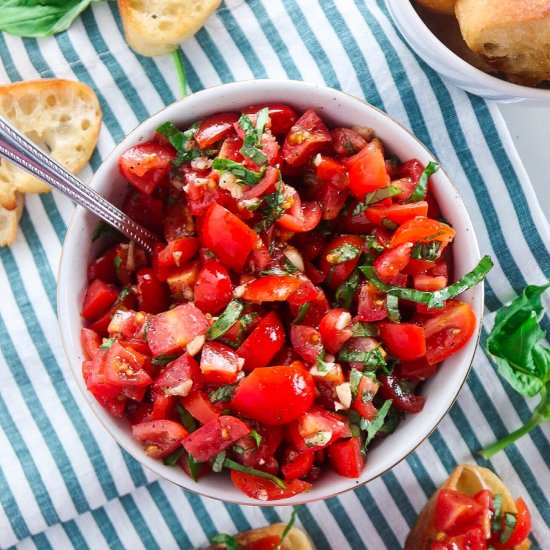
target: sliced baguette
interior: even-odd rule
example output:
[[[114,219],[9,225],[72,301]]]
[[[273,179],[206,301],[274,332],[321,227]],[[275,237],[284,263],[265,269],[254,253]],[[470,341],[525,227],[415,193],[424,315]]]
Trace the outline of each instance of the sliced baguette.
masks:
[[[167,54],[175,50],[179,44],[196,33],[204,24],[207,19],[217,8],[222,0],[117,0],[127,42],[138,53],[145,56],[154,56]]]
[[[442,486],[431,498],[421,512],[406,540],[404,550],[429,550],[432,540],[437,540],[438,533],[434,526],[434,518],[437,496],[441,489],[452,489],[472,497],[481,490],[488,489],[493,495],[502,494],[502,508],[503,512],[517,513],[515,502],[507,487],[503,483],[491,470],[476,465],[462,464],[455,469],[447,480]],[[515,550],[529,550],[530,542],[526,540],[516,547]]]
[[[457,0],[455,10],[462,34],[469,48],[485,58],[495,71],[504,72],[510,80],[527,85],[535,85],[550,78],[550,2],[546,0],[463,0]]]
[[[12,210],[8,210],[4,208],[0,207],[0,247],[5,246],[11,246],[15,239],[19,220],[22,214],[24,201],[24,196],[18,193],[16,197],[16,208]]]
[[[417,4],[436,12],[446,14],[454,14],[455,0],[415,0]]]
[[[53,157],[73,172],[79,171],[89,160],[95,147],[101,123],[101,112],[98,100],[94,92],[87,86],[78,82],[55,79],[21,82],[0,86],[0,114],[9,120],[19,129]],[[47,185],[5,161],[0,159],[0,206],[8,210],[14,210],[17,206],[17,193],[46,192],[50,189]]]

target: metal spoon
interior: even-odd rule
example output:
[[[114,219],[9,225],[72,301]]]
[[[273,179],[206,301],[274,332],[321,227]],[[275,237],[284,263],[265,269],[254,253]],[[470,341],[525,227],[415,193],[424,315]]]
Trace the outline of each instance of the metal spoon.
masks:
[[[152,252],[153,244],[159,240],[153,233],[138,224],[94,190],[81,181],[63,166],[40,149],[31,141],[10,124],[6,119],[0,116],[0,156],[11,162],[69,197],[81,206],[93,213],[127,237],[134,241],[148,252]]]

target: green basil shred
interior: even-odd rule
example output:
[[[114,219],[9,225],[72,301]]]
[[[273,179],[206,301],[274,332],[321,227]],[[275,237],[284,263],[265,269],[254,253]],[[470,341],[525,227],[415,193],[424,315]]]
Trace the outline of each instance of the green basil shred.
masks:
[[[357,322],[352,325],[352,336],[357,337],[379,337],[379,329],[377,323],[372,322]]]
[[[248,115],[242,114],[238,122],[239,126],[245,131],[245,137],[240,152],[244,156],[250,159],[260,166],[266,164],[267,158],[264,152],[260,150],[261,144],[261,140],[264,129],[269,117],[268,112],[267,106],[258,112],[255,127]]]
[[[221,315],[208,330],[205,337],[209,340],[215,340],[222,336],[233,326],[240,316],[244,308],[243,303],[237,299],[233,299],[226,307],[224,311]]]
[[[227,385],[223,385],[218,387],[209,394],[209,400],[213,403],[220,401],[230,401],[233,397],[235,393],[236,389],[236,384],[231,384]]]
[[[338,303],[344,308],[349,309],[351,305],[357,289],[359,285],[360,281],[360,276],[358,271],[354,270],[351,274],[338,288],[335,293],[335,298]]]
[[[163,458],[163,463],[168,466],[172,466],[176,465],[179,460],[180,459],[184,452],[183,446],[167,456]]]
[[[177,406],[177,410],[180,422],[185,429],[190,433],[194,432],[198,427],[196,420],[193,417],[187,409],[185,409],[178,401]]]
[[[236,162],[230,159],[222,158],[215,158],[211,167],[221,172],[228,171],[235,175],[239,180],[248,185],[253,186],[257,184],[263,177],[265,170],[263,167],[259,173],[248,169],[241,163]]]
[[[278,477],[273,475],[256,469],[251,467],[245,466],[231,459],[226,458],[224,461],[224,465],[226,468],[241,472],[246,474],[253,475],[267,479],[273,482],[282,489],[286,489],[285,483]]]
[[[191,127],[184,131],[179,130],[174,123],[167,121],[155,129],[157,133],[167,138],[170,143],[176,150],[178,154],[177,158],[172,162],[176,166],[180,166],[183,162],[188,162],[200,156],[207,156],[211,152],[201,150],[196,144],[194,140],[194,136],[198,129],[199,123],[195,123]]]
[[[212,471],[216,473],[218,473],[222,471],[223,470],[224,462],[226,458],[226,451],[222,451],[215,456],[212,462]]]
[[[311,306],[311,302],[307,302],[299,306],[298,314],[297,315],[293,322],[295,324],[300,324],[304,319]]]
[[[396,186],[390,185],[389,186],[377,189],[369,193],[367,193],[364,200],[356,205],[352,213],[353,217],[354,216],[358,215],[365,211],[367,207],[385,199],[390,198],[399,194],[403,191]]]
[[[167,365],[179,357],[179,355],[175,354],[162,354],[152,358],[151,363],[155,366],[159,366],[163,367]]]
[[[202,470],[203,463],[196,460],[193,455],[189,454],[187,456],[187,462],[191,476],[194,481],[197,481],[200,474],[201,468]]]
[[[348,261],[352,260],[358,257],[361,252],[360,248],[347,242],[332,249],[326,254],[326,258],[329,264],[333,266]]]
[[[223,533],[215,535],[210,538],[210,542],[213,544],[221,544],[225,545],[226,550],[239,550],[238,544],[235,538],[228,534]]]
[[[400,322],[399,300],[398,297],[387,293],[386,298],[386,308],[389,320],[396,323]]]
[[[505,524],[500,536],[500,543],[505,544],[510,538],[515,529],[517,522],[517,515],[509,512],[504,513],[504,522]]]
[[[408,200],[405,202],[412,203],[420,201],[424,199],[427,191],[427,187],[430,176],[434,174],[439,168],[438,163],[431,161],[426,167],[422,173],[416,186]]]
[[[386,400],[382,406],[377,412],[375,418],[371,421],[366,420],[365,418],[361,418],[360,428],[367,432],[367,434],[364,445],[366,450],[367,445],[371,442],[383,426],[386,416],[392,404],[392,400]]]

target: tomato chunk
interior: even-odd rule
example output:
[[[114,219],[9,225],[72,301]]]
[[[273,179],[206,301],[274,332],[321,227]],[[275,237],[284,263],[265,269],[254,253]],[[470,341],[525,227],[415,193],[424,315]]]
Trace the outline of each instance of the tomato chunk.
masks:
[[[241,111],[245,114],[255,114],[263,108],[267,106],[269,115],[271,132],[275,135],[282,135],[286,134],[298,119],[296,112],[290,107],[284,104],[276,103],[265,104],[267,105],[260,104],[247,107]]]
[[[82,316],[89,320],[93,320],[99,318],[113,303],[117,299],[119,292],[114,286],[106,283],[98,278],[92,281],[87,290],[85,296],[82,309]]]
[[[170,454],[180,447],[181,443],[188,434],[187,430],[179,423],[169,420],[155,420],[132,425],[132,436],[143,443],[145,452],[153,458],[162,458]]]
[[[351,327],[352,323],[351,315],[347,309],[339,308],[337,309],[329,310],[321,320],[319,329],[322,341],[325,349],[334,354],[340,350],[346,341],[352,337],[352,331]]]
[[[423,242],[439,241],[443,246],[452,241],[456,233],[454,229],[448,225],[433,219],[421,216],[416,216],[402,224],[395,232],[392,237],[390,243],[390,247],[396,247],[403,243],[410,242],[414,243]]]
[[[400,360],[409,361],[423,357],[426,353],[426,343],[425,332],[423,328],[414,324],[408,323],[397,323],[381,322],[379,325],[381,339],[389,353]]]
[[[181,402],[186,410],[197,420],[202,424],[205,424],[217,418],[221,413],[221,409],[211,402],[207,396],[203,391],[199,390],[197,391],[193,391],[187,396],[182,399]]]
[[[359,437],[352,437],[348,439],[338,441],[329,447],[328,454],[330,460],[331,466],[336,472],[342,476],[352,478],[358,478],[361,474],[365,465],[365,459],[361,452],[361,442]]]
[[[203,347],[201,356],[200,367],[203,377],[207,384],[219,385],[230,384],[235,382],[244,362],[230,347],[218,342],[207,342]]]
[[[247,284],[242,297],[245,301],[262,302],[285,301],[300,287],[301,281],[297,277],[273,275],[268,275],[257,279]]]
[[[284,484],[287,488],[283,489],[270,480],[249,474],[247,474],[232,470],[231,473],[231,479],[234,485],[245,494],[251,498],[264,501],[286,499],[308,490],[311,488],[311,484],[305,481],[296,479]]]
[[[354,156],[345,160],[349,167],[349,181],[350,191],[352,195],[362,202],[365,198],[366,194],[389,185],[390,181],[386,168],[382,150],[371,142],[358,153]]]
[[[153,390],[159,392],[166,396],[179,396],[184,397],[188,395],[193,391],[202,387],[203,381],[200,368],[196,361],[190,355],[185,353],[175,360],[168,364],[162,372],[156,379],[153,385]]]
[[[234,131],[234,125],[238,120],[238,115],[234,113],[223,113],[221,114],[217,114],[202,121],[194,136],[195,141],[196,141],[201,149],[205,149],[211,145],[222,139]]]

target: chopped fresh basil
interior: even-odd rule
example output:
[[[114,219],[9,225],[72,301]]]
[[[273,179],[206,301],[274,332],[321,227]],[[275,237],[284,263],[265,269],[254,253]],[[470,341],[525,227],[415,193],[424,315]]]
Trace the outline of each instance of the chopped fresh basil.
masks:
[[[226,457],[226,451],[222,451],[215,456],[213,461],[212,464],[212,471],[218,473],[222,471]]]
[[[316,366],[319,372],[327,372],[333,365],[332,363],[324,361],[325,353],[326,353],[324,349],[318,354],[318,355],[316,359]]]
[[[228,171],[235,175],[240,180],[246,184],[252,186],[256,185],[263,177],[265,169],[262,169],[259,173],[248,169],[242,164],[229,159],[221,158],[217,158],[213,160],[212,168],[221,171]]]
[[[441,246],[441,241],[434,240],[430,242],[424,243],[419,243],[415,244],[411,250],[411,258],[416,259],[420,259],[432,261],[436,260],[438,256],[439,250]]]
[[[273,267],[273,268],[266,270],[261,271],[259,275],[265,276],[269,275],[284,276],[291,276],[294,271],[295,273],[296,269],[293,271],[288,270],[288,271],[278,267]]]
[[[494,265],[490,257],[486,255],[480,261],[477,266],[458,281],[443,289],[433,292],[420,291],[415,289],[400,287],[387,284],[380,280],[372,266],[361,266],[359,268],[370,282],[377,288],[382,291],[400,298],[419,303],[424,303],[430,308],[442,308],[446,300],[453,298],[482,281]]]
[[[256,469],[251,467],[245,466],[237,462],[227,458],[224,461],[224,466],[230,469],[251,475],[256,475],[254,476],[261,477],[273,481],[276,485],[282,489],[286,489],[286,485],[282,480],[277,477],[273,475]]]
[[[399,300],[398,297],[387,293],[386,298],[386,308],[389,320],[393,322],[400,322]]]
[[[282,182],[278,182],[275,192],[269,194],[264,197],[264,205],[261,210],[264,217],[255,227],[256,232],[266,231],[268,229],[284,214],[285,210],[283,206],[285,202],[285,199]]]
[[[311,302],[307,302],[299,306],[298,314],[297,315],[293,322],[295,324],[300,324],[304,319],[311,306]]]
[[[500,532],[502,528],[502,506],[503,498],[502,494],[495,494],[493,498],[493,508],[494,512],[493,513],[492,524],[491,528],[493,532]]]
[[[224,385],[218,387],[209,394],[209,398],[212,404],[219,401],[230,401],[233,397],[235,393],[236,389],[236,384],[230,384],[228,385]]]
[[[255,127],[248,115],[242,114],[238,122],[239,126],[245,131],[245,137],[240,152],[244,156],[250,159],[258,165],[264,165],[267,161],[267,156],[260,150],[261,144],[261,140],[264,129],[269,117],[269,112],[267,107],[258,112]]]
[[[364,200],[356,205],[352,213],[353,217],[354,216],[358,215],[365,211],[367,207],[380,201],[400,194],[402,190],[390,184],[389,186],[377,189],[369,193],[367,193]]]
[[[375,376],[369,372],[362,372],[354,368],[350,370],[349,378],[350,388],[353,400],[357,397],[359,385],[362,377],[366,376],[372,380],[375,380]],[[372,397],[368,400],[372,400]]]
[[[222,314],[207,331],[206,336],[207,340],[216,340],[228,331],[236,322],[244,309],[243,303],[237,299],[233,299],[226,307]]]
[[[395,231],[399,225],[387,217],[383,217],[381,221],[382,225],[387,229],[391,231]]]
[[[120,267],[122,264],[122,258],[119,256],[115,256],[114,260],[113,261],[115,269],[116,274],[120,279],[119,271]]]
[[[188,162],[200,156],[208,155],[209,151],[202,151],[196,144],[193,138],[198,129],[199,123],[196,123],[186,130],[182,131],[177,128],[174,123],[167,121],[155,129],[157,133],[167,138],[170,143],[176,150],[178,155],[173,164],[178,166],[185,162]]]
[[[427,191],[427,187],[430,176],[434,174],[439,168],[438,163],[432,161],[428,163],[428,164],[422,173],[416,186],[408,200],[405,202],[412,203],[420,201],[424,199]]]
[[[292,509],[291,515],[287,524],[282,532],[279,544],[277,548],[281,549],[283,548],[282,544],[284,540],[292,528],[295,522],[297,513],[297,506],[293,506],[293,511]]]
[[[113,306],[113,307],[116,311],[116,306],[117,306],[123,302],[125,298],[126,298],[130,295],[132,291],[129,288],[125,287],[120,292]]]
[[[375,418],[371,421],[369,421],[364,418],[361,419],[360,427],[367,432],[367,435],[364,444],[366,448],[383,426],[385,418],[392,404],[392,400],[386,400],[382,406],[377,412]]]
[[[370,351],[364,351],[352,350],[345,346],[340,351],[338,355],[338,359],[345,362],[359,362],[363,363],[365,369],[373,371],[380,367],[386,366],[386,362],[382,353],[380,344]]]
[[[358,271],[354,270],[351,274],[338,288],[335,293],[335,298],[339,305],[347,309],[351,307],[352,302],[360,282],[360,276]]]
[[[185,409],[178,401],[177,405],[177,409],[180,422],[185,429],[190,433],[194,432],[198,426],[196,421],[187,409]]]
[[[183,447],[181,447],[164,458],[163,459],[163,463],[168,466],[173,466],[177,464],[177,463],[181,457],[183,455],[184,451]]]
[[[254,439],[258,448],[260,447],[262,441],[262,437],[256,430],[252,430],[249,435]]]
[[[504,522],[505,524],[499,539],[501,544],[506,544],[510,538],[515,529],[517,522],[517,517],[515,513],[506,512],[504,515]]]
[[[384,251],[385,247],[379,242],[378,238],[375,234],[371,234],[366,236],[366,246],[369,250],[373,250],[375,252],[380,253]]]
[[[222,533],[224,534],[218,534],[210,538],[210,542],[213,544],[221,544],[225,545],[225,550],[240,550],[236,539],[228,534]]]
[[[358,257],[362,250],[358,247],[346,242],[341,245],[335,248],[330,250],[326,255],[326,259],[328,263],[332,265],[336,265],[344,262],[352,260]]]
[[[187,463],[191,477],[195,481],[197,481],[201,471],[203,463],[196,460],[193,455],[189,454],[187,456]]]
[[[398,426],[403,417],[403,413],[394,407],[390,407],[385,417],[383,426],[379,429],[378,434],[381,435],[388,435],[394,432]]]
[[[155,366],[160,366],[162,367],[167,365],[179,357],[179,355],[175,354],[163,354],[152,358],[151,363]]]
[[[352,325],[352,336],[357,337],[379,337],[379,329],[377,323],[361,322],[357,322]]]
[[[100,346],[100,348],[104,349],[108,349],[116,342],[116,338],[104,338],[102,343]]]

